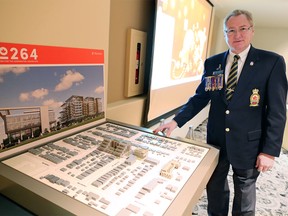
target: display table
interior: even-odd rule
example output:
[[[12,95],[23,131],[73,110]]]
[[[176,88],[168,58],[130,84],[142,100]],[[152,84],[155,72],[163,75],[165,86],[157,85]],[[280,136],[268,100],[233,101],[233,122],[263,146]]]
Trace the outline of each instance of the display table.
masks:
[[[200,198],[205,187],[217,164],[219,155],[218,149],[203,143],[186,140],[179,140],[155,135],[145,129],[108,121],[67,136],[58,138],[53,137],[50,142],[32,148],[27,151],[3,160],[0,164],[0,171],[1,193],[38,215],[115,215],[119,216],[130,215],[144,215],[148,216],[157,215],[191,215],[193,208]]]

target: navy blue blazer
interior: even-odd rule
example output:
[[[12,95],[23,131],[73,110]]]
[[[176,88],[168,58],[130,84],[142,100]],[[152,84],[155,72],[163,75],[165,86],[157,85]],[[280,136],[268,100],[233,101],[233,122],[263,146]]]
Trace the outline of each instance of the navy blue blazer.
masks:
[[[275,53],[263,50],[257,49],[251,46],[231,101],[228,103],[225,96],[225,81],[221,90],[205,91],[205,77],[211,76],[215,76],[215,71],[219,70],[219,64],[225,77],[225,68],[228,51],[218,54],[207,59],[204,64],[204,74],[194,96],[190,98],[180,111],[174,118],[180,128],[205,107],[211,101],[207,127],[207,143],[220,147],[220,159],[227,157],[233,167],[240,169],[250,169],[254,168],[258,154],[262,152],[276,157],[280,154],[286,119],[286,109],[287,87],[286,67],[285,62],[283,57]]]

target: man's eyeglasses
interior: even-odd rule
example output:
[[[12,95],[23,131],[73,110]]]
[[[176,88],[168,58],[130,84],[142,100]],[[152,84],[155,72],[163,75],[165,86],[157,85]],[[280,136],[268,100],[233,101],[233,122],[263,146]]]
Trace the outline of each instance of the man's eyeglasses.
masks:
[[[238,31],[235,29],[229,29],[225,30],[225,33],[229,36],[234,35],[238,32],[241,34],[244,34],[248,32],[253,26],[249,26],[251,27],[243,27],[239,28],[239,29]]]

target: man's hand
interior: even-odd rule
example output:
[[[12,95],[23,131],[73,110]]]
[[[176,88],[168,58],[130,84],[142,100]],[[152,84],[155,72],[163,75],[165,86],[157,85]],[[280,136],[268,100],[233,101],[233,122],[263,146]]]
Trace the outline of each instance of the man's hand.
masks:
[[[156,134],[160,132],[161,132],[166,136],[170,136],[172,132],[177,126],[177,125],[176,121],[172,120],[172,121],[161,126],[160,126],[154,130],[153,131],[154,134]]]
[[[274,163],[274,159],[275,157],[264,153],[260,153],[257,158],[256,165],[255,167],[257,168],[259,172],[264,172],[269,170],[273,167]]]

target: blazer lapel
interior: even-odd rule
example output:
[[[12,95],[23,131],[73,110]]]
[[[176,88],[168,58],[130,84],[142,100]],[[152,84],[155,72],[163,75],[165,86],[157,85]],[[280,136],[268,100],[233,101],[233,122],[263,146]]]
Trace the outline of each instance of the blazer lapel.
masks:
[[[229,52],[229,50],[224,53],[222,61],[223,69],[224,70],[223,73],[224,77],[223,75],[223,87],[221,91],[220,90],[220,94],[223,100],[226,104],[228,103],[226,99],[226,94],[225,90],[226,90],[225,73],[227,59]]]

